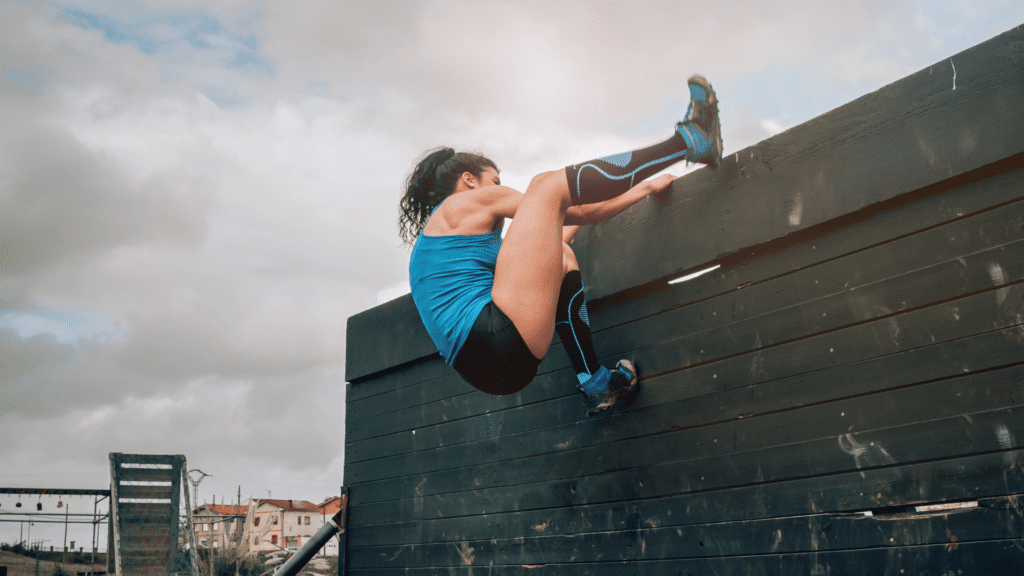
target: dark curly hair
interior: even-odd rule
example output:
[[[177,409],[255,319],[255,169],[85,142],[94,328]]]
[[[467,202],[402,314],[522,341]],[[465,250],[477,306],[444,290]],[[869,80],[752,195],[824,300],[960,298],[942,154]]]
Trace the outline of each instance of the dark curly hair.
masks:
[[[406,180],[404,193],[400,201],[399,234],[405,244],[413,244],[423,228],[432,211],[454,191],[458,180],[464,172],[469,172],[479,179],[488,168],[498,169],[493,161],[481,155],[467,152],[455,152],[452,148],[440,147],[429,151],[417,164]]]

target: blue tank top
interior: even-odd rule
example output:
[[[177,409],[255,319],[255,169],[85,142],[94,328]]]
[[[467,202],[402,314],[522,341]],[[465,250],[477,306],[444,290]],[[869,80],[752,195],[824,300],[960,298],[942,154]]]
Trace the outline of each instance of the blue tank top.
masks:
[[[428,333],[445,361],[451,365],[466,339],[481,310],[491,301],[495,264],[502,241],[500,228],[487,234],[473,235],[419,236],[411,254],[409,270],[412,296]]]

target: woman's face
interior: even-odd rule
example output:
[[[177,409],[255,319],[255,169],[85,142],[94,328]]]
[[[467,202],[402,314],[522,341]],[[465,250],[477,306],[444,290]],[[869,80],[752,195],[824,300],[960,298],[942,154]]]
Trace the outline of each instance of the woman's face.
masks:
[[[478,186],[480,187],[496,185],[500,185],[500,178],[498,172],[493,168],[487,168],[481,175],[481,176],[478,180]]]

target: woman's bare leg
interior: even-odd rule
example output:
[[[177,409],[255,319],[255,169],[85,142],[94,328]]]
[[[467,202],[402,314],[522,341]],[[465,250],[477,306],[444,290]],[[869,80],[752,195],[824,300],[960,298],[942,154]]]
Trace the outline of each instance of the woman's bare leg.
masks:
[[[552,340],[555,323],[555,313],[561,282],[568,265],[564,251],[562,229],[566,210],[570,205],[569,189],[564,169],[540,174],[532,180],[506,234],[497,258],[492,296],[494,303],[514,324],[535,358],[543,358]]]
[[[648,176],[684,158],[717,167],[722,148],[717,96],[705,78],[693,75],[688,81],[692,101],[685,119],[677,125],[674,135],[664,142],[650,147],[567,167],[563,170],[542,173],[533,179],[506,235],[497,258],[492,296],[494,302],[514,324],[535,357],[543,358],[554,335],[555,315],[562,279],[566,272],[562,236],[565,212],[572,205],[598,202],[621,194]]]

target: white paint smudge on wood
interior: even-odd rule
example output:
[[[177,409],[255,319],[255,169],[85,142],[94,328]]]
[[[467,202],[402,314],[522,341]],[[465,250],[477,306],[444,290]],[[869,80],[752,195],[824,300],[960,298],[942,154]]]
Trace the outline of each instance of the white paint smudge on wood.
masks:
[[[474,548],[470,547],[467,542],[462,542],[456,549],[465,565],[471,565],[474,559]]]
[[[789,216],[789,224],[792,226],[798,226],[802,219],[803,208],[802,201],[802,196],[798,192],[794,199],[794,207]]]
[[[988,271],[994,286],[1005,285],[1005,275],[1001,267],[998,263],[990,263]],[[997,305],[1001,305],[1006,299],[1008,292],[1008,288],[1003,287],[996,291]]]
[[[872,467],[896,463],[895,459],[890,455],[881,443],[875,442],[868,444],[859,443],[854,439],[852,434],[847,434],[838,438],[840,448],[847,454],[853,457],[857,468]],[[860,476],[865,477],[862,471]]]
[[[1015,439],[1012,434],[1004,424],[998,424],[995,428],[995,432],[1000,446],[1004,449],[1010,449],[1014,447],[1015,443]],[[1008,452],[1004,454],[1004,464],[1008,466],[1012,466],[1015,460],[1015,452]]]

